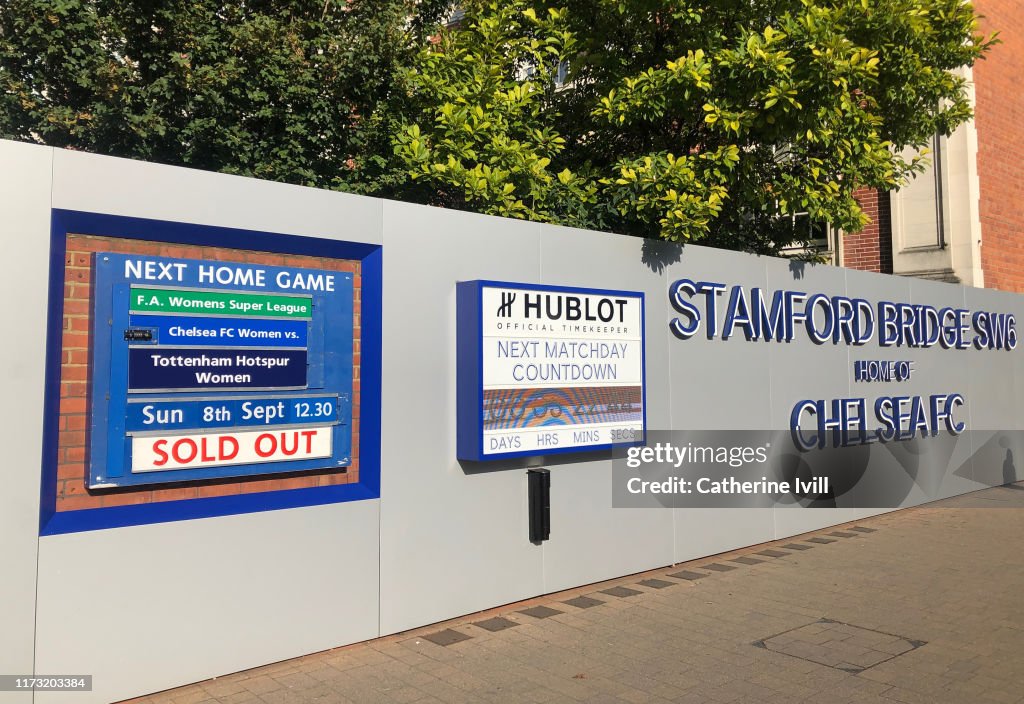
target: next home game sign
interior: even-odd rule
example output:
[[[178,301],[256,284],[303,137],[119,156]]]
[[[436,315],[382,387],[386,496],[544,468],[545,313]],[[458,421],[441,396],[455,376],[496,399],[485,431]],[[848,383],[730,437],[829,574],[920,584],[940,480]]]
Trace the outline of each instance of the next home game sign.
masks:
[[[236,263],[103,253],[96,254],[94,352],[95,388],[92,396],[90,489],[333,468],[351,464],[351,403],[353,368],[353,274],[342,272]]]
[[[470,281],[457,284],[458,328],[458,459],[477,461],[507,457],[600,449],[643,442],[645,425],[644,352],[644,301],[642,293],[546,286],[487,281]]]

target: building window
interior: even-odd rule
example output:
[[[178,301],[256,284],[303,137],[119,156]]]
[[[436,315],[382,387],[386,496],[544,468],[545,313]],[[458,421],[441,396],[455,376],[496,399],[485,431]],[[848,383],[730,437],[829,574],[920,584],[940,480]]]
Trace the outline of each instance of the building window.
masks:
[[[790,215],[779,216],[791,220],[795,232],[800,241],[782,248],[778,254],[788,257],[805,257],[809,255],[835,263],[835,253],[837,252],[838,230],[823,221],[812,219],[808,213],[800,212]]]
[[[895,244],[902,251],[944,249],[947,242],[947,200],[945,196],[946,170],[946,160],[945,156],[946,140],[939,134],[933,138],[929,165],[906,185],[892,193],[892,216]],[[916,154],[911,151],[904,154],[904,158],[910,158]]]

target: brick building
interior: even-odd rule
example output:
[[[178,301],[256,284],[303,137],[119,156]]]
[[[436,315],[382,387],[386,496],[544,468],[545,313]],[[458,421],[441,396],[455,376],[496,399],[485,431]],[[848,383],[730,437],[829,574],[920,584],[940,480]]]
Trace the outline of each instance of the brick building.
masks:
[[[927,278],[1019,292],[1024,290],[1024,95],[1019,83],[1024,73],[1024,4],[1019,0],[976,0],[975,8],[982,17],[982,32],[998,31],[1001,40],[982,61],[966,72],[976,117],[948,137],[936,138],[932,147],[932,166],[903,189],[889,193],[864,190],[859,198],[872,223],[861,232],[838,237],[837,263],[851,268]]]

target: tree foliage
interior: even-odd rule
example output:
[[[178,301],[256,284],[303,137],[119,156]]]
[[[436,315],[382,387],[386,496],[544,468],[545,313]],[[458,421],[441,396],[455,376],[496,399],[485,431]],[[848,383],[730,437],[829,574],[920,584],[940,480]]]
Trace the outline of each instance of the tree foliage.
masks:
[[[962,69],[983,56],[993,39],[979,36],[973,8],[962,0],[469,0],[458,3],[466,16],[453,28],[435,24],[451,5],[445,0],[5,0],[0,11],[0,136],[315,186],[347,189],[494,214],[770,253],[805,237],[791,216],[797,213],[853,231],[866,222],[852,194],[857,187],[894,188],[921,167],[920,160],[901,158],[904,147],[925,148],[935,133],[948,134],[970,116]],[[558,66],[569,66],[569,85],[557,83]]]
[[[393,127],[395,151],[413,181],[423,185],[419,193],[405,193],[428,202],[504,216],[576,224],[587,222],[586,208],[593,207],[595,188],[565,168],[555,173],[551,166],[563,150],[566,140],[552,129],[555,70],[575,49],[573,37],[565,29],[565,12],[550,7],[538,13],[524,0],[490,2],[475,8],[458,30],[439,32],[439,42],[426,45],[407,74],[407,89]]]
[[[353,166],[369,149],[388,150],[387,138],[373,134],[366,119],[391,90],[401,67],[407,66],[417,48],[420,24],[408,24],[409,17],[432,19],[446,3],[397,0],[248,0],[239,3],[214,0],[6,0],[0,13],[0,136],[92,151],[317,186],[346,186],[366,180]]]
[[[715,0],[564,0],[555,14],[557,25],[510,21],[514,13],[540,17],[549,11],[549,3],[535,2],[527,9],[478,1],[466,2],[467,21],[446,34],[441,50],[421,54],[413,87],[417,103],[397,150],[410,173],[446,188],[453,183],[448,160],[454,155],[460,174],[505,168],[523,154],[469,148],[487,138],[471,123],[452,130],[445,115],[458,105],[485,107],[481,119],[490,131],[506,129],[490,122],[489,101],[480,99],[479,82],[449,69],[464,65],[474,76],[499,75],[511,86],[510,68],[531,58],[514,50],[520,41],[553,45],[552,57],[569,59],[571,86],[555,92],[544,72],[528,85],[538,108],[519,112],[514,134],[543,134],[550,163],[515,185],[513,193],[530,192],[567,168],[574,187],[554,194],[562,208],[547,203],[542,211],[520,210],[523,216],[559,220],[562,212],[585,214],[572,222],[672,240],[697,240],[728,247],[771,253],[806,236],[787,215],[798,213],[850,230],[860,229],[866,220],[852,194],[856,187],[894,188],[922,166],[918,159],[904,160],[899,153],[905,147],[924,148],[936,132],[947,134],[971,115],[963,77],[955,71],[981,57],[992,39],[979,36],[973,9],[961,0]],[[500,187],[472,193],[463,206],[511,215]],[[482,43],[476,35],[498,17],[505,33]],[[522,152],[535,152],[540,139],[512,145]],[[409,149],[409,133],[418,126],[416,153]],[[513,50],[495,50],[495,41]]]

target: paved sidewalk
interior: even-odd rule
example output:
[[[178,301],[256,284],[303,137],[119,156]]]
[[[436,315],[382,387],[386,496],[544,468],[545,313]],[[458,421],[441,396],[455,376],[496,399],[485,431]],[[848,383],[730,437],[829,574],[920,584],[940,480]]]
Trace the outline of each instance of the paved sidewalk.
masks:
[[[404,634],[263,667],[136,700],[158,704],[330,704],[386,702],[879,702],[1024,702],[1024,483],[980,492],[929,507],[903,511],[787,540],[554,595]]]

